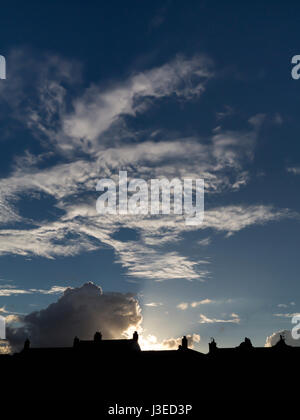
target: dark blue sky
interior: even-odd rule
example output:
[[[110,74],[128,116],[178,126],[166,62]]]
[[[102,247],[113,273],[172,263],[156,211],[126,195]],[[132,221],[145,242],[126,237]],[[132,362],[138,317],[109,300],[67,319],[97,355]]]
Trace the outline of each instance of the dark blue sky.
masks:
[[[10,2],[0,9],[0,52],[7,60],[7,80],[0,80],[0,287],[0,305],[8,312],[26,313],[45,307],[60,296],[49,292],[53,286],[77,287],[88,281],[101,285],[104,291],[132,292],[137,294],[142,309],[144,335],[153,334],[160,340],[185,334],[198,334],[202,337],[198,348],[206,352],[208,338],[214,335],[221,345],[235,345],[246,335],[252,337],[255,344],[262,345],[273,332],[291,327],[291,315],[299,309],[299,189],[300,173],[299,114],[300,82],[291,78],[291,57],[300,53],[298,19],[300,8],[297,2],[169,1],[55,2]],[[98,179],[118,175],[119,170],[127,170],[130,176],[144,178],[197,176],[206,182],[204,225],[191,230],[175,218],[154,220],[101,218],[95,214],[96,193],[95,186]]]

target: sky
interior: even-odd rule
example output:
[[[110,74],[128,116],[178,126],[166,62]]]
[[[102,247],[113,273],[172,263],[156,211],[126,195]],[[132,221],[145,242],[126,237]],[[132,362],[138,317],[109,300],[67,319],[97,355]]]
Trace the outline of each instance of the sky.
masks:
[[[279,331],[292,329],[291,317],[300,310],[299,259],[300,172],[299,117],[300,81],[291,77],[291,58],[300,52],[297,2],[256,1],[252,2],[220,1],[112,1],[108,2],[78,1],[10,2],[0,9],[0,54],[6,58],[6,80],[0,80],[0,309],[7,322],[8,340],[2,342],[2,348],[18,345],[29,335],[35,345],[64,344],[78,328],[80,338],[88,338],[98,326],[111,338],[118,338],[139,331],[144,348],[174,348],[182,335],[187,334],[194,349],[207,353],[210,336],[221,346],[237,346],[247,335],[256,346],[263,346]],[[205,207],[203,224],[196,226],[187,226],[182,215],[101,215],[96,212],[97,182],[103,178],[118,179],[119,171],[127,171],[129,179],[178,178],[205,179]]]

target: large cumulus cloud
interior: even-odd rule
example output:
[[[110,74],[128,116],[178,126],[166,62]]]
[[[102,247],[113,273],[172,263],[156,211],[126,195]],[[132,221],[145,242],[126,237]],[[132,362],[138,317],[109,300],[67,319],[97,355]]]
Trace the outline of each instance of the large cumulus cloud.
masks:
[[[142,321],[142,317],[139,304],[134,295],[128,293],[106,292],[104,293],[100,287],[92,283],[87,283],[78,288],[67,288],[57,302],[51,304],[46,308],[39,311],[35,311],[19,318],[20,325],[16,326],[10,325],[7,328],[7,337],[10,345],[14,351],[18,350],[23,344],[25,338],[29,337],[33,346],[71,346],[75,335],[82,339],[91,339],[97,330],[101,331],[105,339],[120,338],[129,329],[138,329]]]

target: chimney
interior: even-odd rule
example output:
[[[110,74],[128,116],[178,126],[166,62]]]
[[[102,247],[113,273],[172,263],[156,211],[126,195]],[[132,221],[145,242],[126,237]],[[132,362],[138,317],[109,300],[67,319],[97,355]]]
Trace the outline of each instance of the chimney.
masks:
[[[97,331],[94,336],[94,342],[96,343],[100,343],[102,339],[102,335],[101,332]]]
[[[29,349],[30,347],[30,342],[28,338],[27,338],[24,343],[24,349],[25,351]]]
[[[183,336],[182,341],[182,349],[184,350],[188,349],[188,341],[186,336]]]
[[[215,338],[212,338],[210,343],[209,344],[209,354],[215,354],[217,349],[217,345],[214,339]]]

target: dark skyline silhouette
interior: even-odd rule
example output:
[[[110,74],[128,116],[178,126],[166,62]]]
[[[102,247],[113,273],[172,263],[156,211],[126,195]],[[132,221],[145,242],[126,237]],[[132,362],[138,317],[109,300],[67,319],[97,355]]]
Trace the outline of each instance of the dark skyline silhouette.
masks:
[[[135,331],[131,339],[105,339],[98,330],[90,340],[82,340],[76,336],[70,347],[31,347],[30,339],[26,339],[22,350],[12,355],[0,355],[0,367],[3,380],[10,385],[19,384],[13,395],[23,399],[95,399],[105,408],[109,401],[132,403],[139,401],[151,402],[161,400],[169,403],[176,401],[191,403],[201,400],[251,400],[285,398],[291,398],[296,391],[287,386],[296,369],[300,354],[300,348],[289,346],[283,337],[272,347],[254,347],[248,337],[238,346],[231,348],[220,348],[213,338],[209,344],[209,351],[205,354],[189,348],[186,335],[177,350],[140,350],[138,333]],[[6,386],[4,392],[9,393],[10,386]]]

